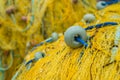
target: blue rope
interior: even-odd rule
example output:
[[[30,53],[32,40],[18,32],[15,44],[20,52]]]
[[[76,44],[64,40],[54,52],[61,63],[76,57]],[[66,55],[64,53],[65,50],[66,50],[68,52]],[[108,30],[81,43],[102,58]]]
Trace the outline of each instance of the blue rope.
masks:
[[[106,1],[106,4],[110,5],[113,4],[118,3],[120,1],[118,0],[109,0],[111,1]]]
[[[110,25],[118,25],[118,23],[114,22],[107,22],[99,24],[93,26],[89,26],[86,28],[85,29],[85,30],[89,30],[95,28],[99,28]],[[76,41],[81,43],[82,44],[86,47],[89,45],[83,40],[83,39],[79,37],[75,37],[75,39]]]
[[[48,43],[53,41],[53,39],[51,38],[46,39],[44,42],[41,42],[38,44],[33,47],[37,47],[43,45],[46,41]]]
[[[85,30],[89,30],[95,28],[99,28],[110,25],[118,25],[118,23],[114,22],[107,22],[99,24],[93,26],[89,26],[86,28],[85,29]],[[82,44],[86,47],[89,45],[82,39],[78,37],[75,38],[76,41],[81,43]],[[34,46],[36,47],[42,45],[46,42],[50,42],[52,41],[52,38],[48,38],[50,39],[45,40],[45,42],[42,42]],[[34,61],[32,60],[31,59],[28,63],[28,64]]]
[[[44,44],[44,42],[40,42],[40,43],[35,45],[34,47],[36,47],[40,46]]]
[[[46,42],[52,42],[54,40],[51,38],[49,38],[44,41]]]
[[[89,26],[86,28],[85,29],[85,30],[89,30],[95,28],[99,28],[112,25],[118,25],[118,23],[114,22],[107,22],[99,24],[93,26]]]
[[[41,46],[45,43],[49,43],[53,41],[53,39],[51,38],[46,39],[45,41],[41,42],[40,43],[35,45],[31,50],[32,52],[35,48],[36,50],[36,47]]]
[[[79,37],[75,37],[75,39],[76,41],[81,43],[82,44],[86,47],[88,46],[88,45],[83,39]]]
[[[35,60],[33,59],[29,60],[26,64],[27,65],[33,62]]]

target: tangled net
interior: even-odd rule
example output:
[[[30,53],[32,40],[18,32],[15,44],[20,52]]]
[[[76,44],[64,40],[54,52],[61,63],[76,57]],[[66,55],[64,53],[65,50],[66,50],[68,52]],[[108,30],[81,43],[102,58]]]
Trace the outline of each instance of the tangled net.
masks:
[[[6,79],[7,80],[11,79],[12,74],[14,74],[14,71],[19,68],[14,68],[20,64],[26,54],[28,54],[29,51],[32,47],[45,39],[50,36],[51,33],[55,31],[58,32],[64,32],[67,28],[80,20],[85,13],[89,12],[93,12],[96,10],[92,8],[92,6],[94,7],[93,3],[95,3],[95,0],[92,0],[92,4],[88,5],[86,5],[90,3],[90,0],[86,1],[86,0],[81,1],[73,2],[71,0],[67,1],[69,0],[21,0],[23,1],[17,0],[0,0],[0,79],[2,80]],[[7,76],[6,78],[4,77]]]
[[[86,49],[84,46],[77,49],[73,49],[67,46],[64,41],[64,37],[62,34],[60,37],[57,41],[50,44],[45,44],[41,46],[39,46],[33,51],[28,53],[30,54],[25,57],[25,60],[19,69],[13,77],[12,79],[21,80],[119,80],[120,78],[120,50],[120,27],[119,22],[120,24],[120,13],[119,9],[120,7],[120,3],[109,6],[101,11],[96,11],[94,15],[95,15],[97,19],[96,20],[95,22],[88,24],[84,23],[86,22],[81,22],[81,21],[73,25],[78,25],[83,27],[86,28],[87,26],[94,25],[101,23],[108,22],[115,22],[119,24],[114,26],[110,25],[103,27],[99,28],[95,28],[87,31],[87,33],[90,37],[89,41],[88,39],[88,45],[89,45]],[[43,52],[45,53],[45,57],[38,60],[38,61],[30,63],[33,65],[26,65],[24,64],[32,59],[33,59],[36,52]],[[29,70],[28,68],[29,66]]]

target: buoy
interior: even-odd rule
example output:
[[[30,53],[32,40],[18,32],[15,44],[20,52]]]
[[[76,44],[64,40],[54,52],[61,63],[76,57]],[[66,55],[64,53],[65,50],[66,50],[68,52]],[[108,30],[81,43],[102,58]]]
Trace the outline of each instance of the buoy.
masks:
[[[34,56],[35,61],[36,61],[44,57],[46,55],[42,52],[36,52]]]
[[[51,36],[52,40],[55,41],[57,40],[59,36],[58,33],[54,32],[53,32]]]
[[[85,14],[83,18],[85,22],[89,23],[94,21],[95,19],[95,18],[94,14],[93,14],[87,13],[89,14]]]
[[[97,9],[100,10],[104,8],[108,5],[105,1],[99,1],[96,6]]]
[[[49,36],[49,38],[44,41],[46,42],[53,42],[57,40],[59,36],[58,33],[54,32],[53,32],[51,36],[50,38]]]
[[[80,37],[82,40],[87,41],[88,38],[86,33],[85,29],[79,26],[73,26],[69,28],[68,28],[65,33],[64,38],[65,41],[68,46],[72,48],[77,48],[83,46],[83,44],[81,44],[81,43],[76,41],[75,38],[76,37]]]
[[[37,61],[45,56],[46,55],[42,52],[36,52],[33,59],[29,60],[26,64],[27,69],[29,66],[31,66],[32,63]],[[29,67],[29,69],[30,69],[30,68]]]

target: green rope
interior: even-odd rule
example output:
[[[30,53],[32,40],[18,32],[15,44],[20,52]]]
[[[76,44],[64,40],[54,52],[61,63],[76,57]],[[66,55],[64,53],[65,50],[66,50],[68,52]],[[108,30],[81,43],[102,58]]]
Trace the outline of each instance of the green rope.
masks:
[[[14,14],[12,14],[14,13],[10,14],[10,16],[14,24],[16,24],[16,20]],[[8,0],[8,6],[12,5],[11,4],[11,0]]]
[[[1,73],[0,80],[5,80],[5,71],[0,71]],[[2,56],[0,56],[0,67],[2,67]],[[3,53],[4,52],[0,52],[2,55]]]
[[[12,66],[13,62],[13,51],[11,49],[10,53],[11,61],[8,67],[5,68],[1,67],[0,66],[0,71],[6,71],[7,70]],[[2,61],[2,60],[1,59],[1,61]]]
[[[30,21],[30,22],[25,29],[22,30],[22,32],[24,32],[28,30],[33,24],[34,20],[34,0],[31,0],[32,10],[31,11],[32,15]]]

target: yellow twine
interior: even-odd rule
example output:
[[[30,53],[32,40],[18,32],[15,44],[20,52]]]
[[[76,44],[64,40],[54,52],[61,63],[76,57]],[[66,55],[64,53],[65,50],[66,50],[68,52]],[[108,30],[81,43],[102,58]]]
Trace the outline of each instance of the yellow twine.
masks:
[[[14,62],[12,67],[7,71],[6,76],[6,80],[10,80],[12,73],[13,75],[16,68],[15,68],[23,59],[24,57],[35,44],[37,44],[45,39],[50,36],[51,33],[55,31],[58,32],[64,32],[68,27],[81,20],[83,15],[88,12],[92,12],[94,10],[90,8],[90,10],[86,8],[86,11],[83,3],[79,0],[77,4],[72,3],[72,1],[70,0],[21,0],[23,1],[17,0],[0,0],[0,50],[4,52],[12,50],[14,51]],[[10,9],[11,7],[15,9],[14,11],[15,12],[10,14],[6,13],[6,10]],[[24,16],[27,19],[25,20],[20,19]],[[10,61],[10,60],[7,56],[6,61],[11,62]],[[6,57],[3,53],[2,58],[3,56],[5,60],[5,58]],[[34,20],[30,18],[33,16],[34,16]],[[93,0],[92,4],[96,1],[94,0]],[[3,65],[5,62],[5,61],[3,61]],[[31,44],[30,46],[28,45]],[[90,2],[89,0],[88,2]]]
[[[111,50],[111,48],[113,48],[115,44],[114,44],[116,33],[117,30],[120,25],[116,25],[118,26],[108,26],[97,29],[94,29],[87,31],[87,34],[91,36],[95,35],[94,36],[93,38],[89,40],[89,46],[86,50],[84,47],[81,47],[77,49],[73,49],[67,46],[64,41],[64,36],[61,36],[58,41],[55,42],[50,44],[46,44],[42,46],[39,47],[32,52],[28,53],[30,54],[25,57],[26,62],[34,58],[34,54],[39,51],[41,51],[45,53],[46,55],[45,57],[40,59],[32,65],[31,69],[29,70],[26,69],[26,65],[25,67],[23,63],[23,67],[22,65],[19,71],[21,71],[21,73],[16,76],[16,79],[19,80],[93,80],[119,80],[120,78],[120,71],[119,58],[120,54],[119,52],[120,48],[119,44],[117,44],[118,48],[118,52],[117,52],[113,62],[111,64],[110,60],[112,55]],[[97,17],[97,21],[94,22],[90,24],[86,24],[82,22],[79,22],[74,25],[82,25],[84,28],[90,25],[106,22],[111,21],[119,23],[119,18],[111,18],[111,19],[108,17],[117,16],[115,15],[119,16],[119,13],[120,4],[117,4],[109,6],[107,8],[101,11],[96,12],[95,15]],[[119,8],[113,10],[113,7],[119,7]],[[112,9],[112,13],[111,11]]]

